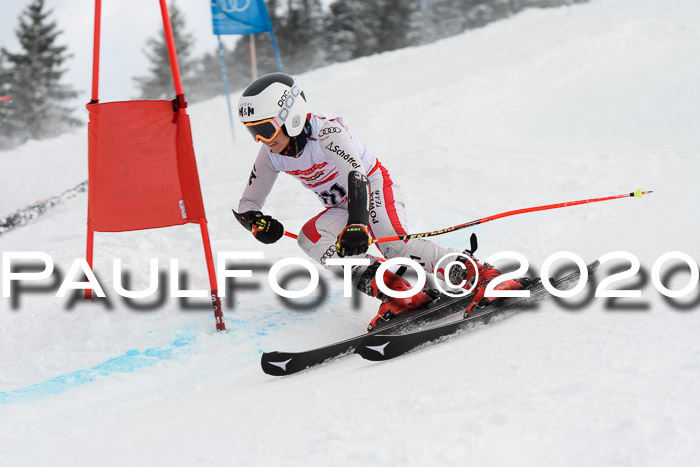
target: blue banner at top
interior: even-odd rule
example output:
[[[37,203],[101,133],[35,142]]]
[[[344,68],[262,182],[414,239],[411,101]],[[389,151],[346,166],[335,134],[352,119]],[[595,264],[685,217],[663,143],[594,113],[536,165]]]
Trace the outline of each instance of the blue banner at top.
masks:
[[[213,27],[214,34],[239,34],[243,35],[271,31],[272,27],[270,19],[265,5],[263,0],[211,0]]]

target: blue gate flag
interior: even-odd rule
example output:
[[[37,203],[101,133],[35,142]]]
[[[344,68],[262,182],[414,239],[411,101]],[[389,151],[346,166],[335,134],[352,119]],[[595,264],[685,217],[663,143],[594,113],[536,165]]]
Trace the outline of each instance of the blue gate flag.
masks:
[[[272,25],[265,5],[263,0],[211,0],[213,27],[214,34],[238,34],[245,35],[269,31],[272,31]]]

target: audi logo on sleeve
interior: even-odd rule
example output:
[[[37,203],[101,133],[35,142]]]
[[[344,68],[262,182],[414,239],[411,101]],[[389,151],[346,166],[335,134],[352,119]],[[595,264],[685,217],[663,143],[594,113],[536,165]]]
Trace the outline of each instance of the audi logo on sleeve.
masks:
[[[322,128],[318,135],[320,137],[330,134],[335,133],[341,133],[342,131],[340,128],[336,127],[327,127],[329,128]]]

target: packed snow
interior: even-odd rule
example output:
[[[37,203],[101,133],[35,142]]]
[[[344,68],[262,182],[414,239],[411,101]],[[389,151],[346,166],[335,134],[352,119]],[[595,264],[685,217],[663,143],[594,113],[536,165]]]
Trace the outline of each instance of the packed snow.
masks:
[[[520,314],[380,364],[351,355],[289,377],[273,378],[260,371],[261,352],[304,350],[360,334],[378,308],[375,299],[343,297],[342,282],[321,270],[324,288],[291,307],[266,284],[268,267],[280,259],[304,255],[287,237],[270,246],[259,244],[237,224],[230,211],[245,186],[257,149],[240,124],[232,141],[224,96],[190,107],[194,142],[213,252],[263,251],[264,260],[237,262],[236,267],[253,269],[253,278],[234,280],[233,293],[223,299],[227,332],[218,334],[207,299],[189,299],[187,304],[160,295],[127,304],[112,287],[112,259],[121,258],[134,290],[147,288],[149,258],[157,258],[167,281],[169,260],[176,257],[190,289],[209,289],[198,225],[135,232],[96,234],[94,267],[110,303],[54,296],[75,258],[84,257],[87,195],[80,194],[53,208],[36,221],[0,236],[1,252],[45,252],[55,261],[55,275],[39,283],[22,282],[11,298],[0,298],[0,464],[11,466],[78,465],[591,465],[700,465],[700,285],[684,298],[665,298],[652,283],[652,266],[665,252],[678,251],[700,260],[699,205],[695,191],[700,167],[700,5],[694,0],[594,0],[586,4],[547,10],[528,10],[512,18],[429,45],[396,51],[335,65],[298,76],[314,109],[340,114],[391,172],[405,195],[411,232],[428,231],[518,208],[653,189],[652,195],[516,216],[435,238],[441,244],[466,248],[471,231],[479,235],[481,260],[502,250],[523,253],[536,275],[548,256],[565,249],[588,262],[614,251],[628,251],[640,259],[642,271],[610,288],[641,289],[641,298],[591,298],[593,286],[576,298],[545,302],[537,311]],[[1,216],[67,190],[87,178],[87,138],[84,129],[48,141],[32,142],[0,156]],[[294,233],[322,208],[313,194],[282,174],[264,209]],[[690,267],[676,259],[662,267],[665,286],[678,291],[691,281]],[[598,281],[627,266],[618,259],[600,267]],[[288,285],[303,288],[305,275]]]

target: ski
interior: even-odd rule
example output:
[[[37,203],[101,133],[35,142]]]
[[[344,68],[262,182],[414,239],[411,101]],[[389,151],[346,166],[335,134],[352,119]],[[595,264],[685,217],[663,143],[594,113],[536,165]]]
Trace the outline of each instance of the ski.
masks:
[[[540,281],[536,281],[529,287],[530,297],[509,298],[474,311],[463,319],[438,326],[425,329],[421,329],[400,333],[377,332],[367,336],[356,346],[355,351],[367,360],[380,361],[391,359],[404,354],[420,346],[444,337],[453,335],[463,330],[468,329],[479,323],[487,323],[496,316],[501,316],[508,312],[515,312],[534,307],[535,303],[545,299],[549,294]],[[578,270],[557,280],[552,281],[552,285],[561,290],[568,285],[579,280],[580,274]],[[593,276],[599,265],[597,260],[587,265],[589,276]]]
[[[378,325],[371,332],[362,334],[336,343],[305,351],[295,352],[282,352],[276,351],[262,353],[261,364],[263,371],[267,374],[275,376],[282,376],[292,374],[322,363],[334,358],[349,354],[368,336],[381,332],[407,332],[417,327],[446,317],[452,314],[463,312],[473,295],[469,294],[462,297],[450,297],[442,294],[433,300],[403,317],[400,315],[393,319]]]

